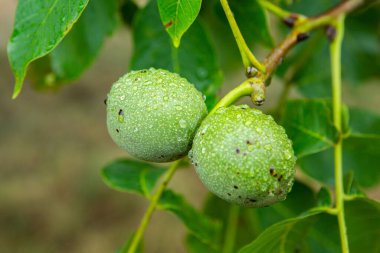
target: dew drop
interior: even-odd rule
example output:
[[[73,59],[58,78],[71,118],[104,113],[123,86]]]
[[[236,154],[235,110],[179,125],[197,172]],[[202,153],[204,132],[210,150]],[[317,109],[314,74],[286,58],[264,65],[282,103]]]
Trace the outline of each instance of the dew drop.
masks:
[[[272,148],[271,145],[268,144],[264,146],[264,150],[265,149],[269,151],[273,149]]]
[[[125,96],[123,94],[121,97],[120,95],[120,100],[124,100],[125,98]]]
[[[202,148],[201,152],[204,154],[206,152],[206,148]]]
[[[245,126],[250,126],[252,123],[252,121],[246,121],[245,124]]]
[[[186,121],[182,119],[179,121],[180,128],[181,127],[182,128],[186,128]]]
[[[291,159],[291,155],[289,151],[285,151],[284,155],[286,160],[290,160]]]
[[[118,113],[118,121],[121,123],[125,122],[124,121],[124,113],[122,109],[120,109]]]
[[[178,111],[182,110],[182,107],[178,105],[177,106],[176,104],[175,109]]]

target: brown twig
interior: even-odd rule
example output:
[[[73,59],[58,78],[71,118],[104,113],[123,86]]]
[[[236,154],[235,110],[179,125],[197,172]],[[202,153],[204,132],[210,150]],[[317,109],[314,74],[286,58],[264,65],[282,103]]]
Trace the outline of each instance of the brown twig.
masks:
[[[319,15],[310,18],[306,18],[303,22],[296,24],[289,35],[268,55],[264,62],[266,71],[263,76],[264,81],[268,80],[274,71],[281,62],[291,48],[292,48],[296,45],[301,41],[307,38],[307,33],[317,28],[323,27],[331,23],[332,20],[340,14],[344,13],[348,13],[352,11],[362,4],[365,0],[349,0],[341,3],[337,5],[331,9]]]

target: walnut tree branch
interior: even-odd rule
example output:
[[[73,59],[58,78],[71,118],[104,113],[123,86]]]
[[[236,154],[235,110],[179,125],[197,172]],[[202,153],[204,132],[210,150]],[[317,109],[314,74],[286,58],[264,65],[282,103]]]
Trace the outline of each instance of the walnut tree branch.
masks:
[[[364,0],[349,0],[340,3],[329,10],[319,15],[313,17],[307,18],[298,23],[296,23],[291,32],[268,56],[265,60],[264,65],[265,65],[266,73],[263,74],[263,80],[267,81],[286,55],[290,49],[308,37],[308,32],[309,32],[315,29],[329,25],[337,16],[344,13],[348,13],[352,11],[364,3]]]

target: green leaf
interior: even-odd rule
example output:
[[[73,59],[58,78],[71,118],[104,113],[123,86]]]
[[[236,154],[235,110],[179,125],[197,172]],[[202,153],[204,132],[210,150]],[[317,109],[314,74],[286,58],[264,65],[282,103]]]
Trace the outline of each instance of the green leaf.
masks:
[[[203,26],[199,21],[195,21],[194,23],[182,39],[180,48],[173,48],[169,37],[161,23],[157,7],[156,1],[152,1],[143,9],[142,9],[136,18],[133,28],[134,51],[131,62],[130,68],[134,70],[152,67],[165,69],[178,73],[189,80],[199,90],[207,96],[206,102],[209,106],[215,96],[221,84],[222,76],[213,47]]]
[[[379,79],[380,59],[380,34],[378,31],[380,24],[380,1],[375,1],[377,2],[364,9],[358,11],[350,15],[346,18],[344,41],[342,51],[342,66],[343,78],[349,82],[352,86],[359,86],[367,80],[372,79]]]
[[[170,190],[165,190],[161,198],[157,207],[171,212],[177,216],[184,224],[193,235],[203,242],[208,243],[214,242],[218,234],[219,226],[220,224],[211,219],[199,212],[190,205],[183,197],[176,193]]]
[[[299,182],[295,182],[291,191],[288,195],[287,199],[274,205],[264,208],[248,209],[250,208],[241,208],[239,212],[237,232],[235,238],[235,247],[233,252],[235,252],[244,245],[250,242],[260,234],[264,230],[275,223],[291,217],[295,217],[301,213],[306,211],[316,205],[314,194],[310,188]],[[230,204],[213,195],[208,198],[204,211],[205,214],[224,224],[217,241],[216,242],[216,247],[212,247],[190,236],[187,238],[187,245],[191,252],[195,253],[204,252],[221,252],[223,248],[227,231],[227,227],[226,222],[229,216]],[[304,203],[301,205],[298,203]]]
[[[292,100],[287,103],[284,114],[282,124],[284,126],[289,137],[293,142],[293,146],[295,153],[298,158],[322,151],[333,146],[336,142],[338,138],[338,133],[332,122],[331,104],[326,100]]]
[[[380,180],[380,138],[373,139],[367,138],[363,138],[351,137],[344,140],[343,145],[343,160],[344,172],[347,172],[351,170],[354,171],[354,177],[362,187],[369,187],[377,184]]]
[[[330,191],[327,187],[323,186],[320,189],[320,190],[317,197],[318,206],[327,207],[331,207],[332,205],[332,195]]]
[[[370,187],[376,185],[380,180],[380,171],[379,167],[380,161],[379,151],[380,143],[380,139],[374,139],[350,137],[344,140],[343,145],[343,170],[345,174],[352,170],[355,178],[360,186],[365,187]],[[329,149],[322,152],[300,159],[299,163],[303,171],[307,173],[310,176],[322,182],[330,185],[334,185],[333,150]]]
[[[276,74],[283,78],[288,84],[295,85],[298,90],[306,97],[311,98],[327,98],[331,97],[331,80],[329,50],[328,44],[324,34],[322,31],[317,31],[311,34],[311,38],[297,46],[284,58],[283,64],[281,64],[276,72]]]
[[[131,192],[141,194],[147,197],[149,197],[157,181],[160,177],[166,170],[162,168],[157,167],[151,164],[135,161],[123,159],[113,161],[113,162],[106,166],[102,169],[101,174],[103,180],[110,188],[125,192]]]
[[[179,48],[181,38],[195,20],[199,13],[201,6],[202,0],[158,0],[158,5],[159,11],[163,25],[166,30],[170,36],[172,40],[174,47]]]
[[[186,238],[186,244],[187,248],[190,253],[220,253],[220,250],[215,249],[211,247],[210,246],[210,245],[204,243],[192,234],[189,234]]]
[[[51,52],[51,62],[54,73],[59,80],[70,81],[77,78],[87,69],[97,56],[107,36],[111,35],[116,26],[117,1],[111,0],[91,0],[83,14],[70,32],[56,48]]]
[[[348,241],[349,241],[350,252],[355,253],[362,253],[364,248],[366,252],[371,253],[376,253],[380,251],[380,231],[379,227],[380,221],[380,203],[376,201],[363,197],[356,197],[353,201],[349,201],[345,202],[345,211],[347,230]]]
[[[344,193],[347,195],[366,196],[364,192],[362,192],[357,182],[354,178],[354,174],[353,171],[350,171],[344,175],[343,183],[344,187]]]
[[[252,242],[239,251],[239,253],[251,253],[258,252],[262,253],[277,252],[291,253],[298,252],[308,252],[315,253],[319,252],[330,253],[340,252],[340,244],[339,231],[336,217],[325,213],[324,209],[313,209],[295,218],[285,220],[271,226]],[[362,197],[357,197],[352,200],[345,202],[345,215],[350,252],[355,253],[361,253],[365,247],[365,252],[375,253],[379,251],[380,247],[379,237],[380,233],[378,226],[380,219],[380,206],[378,202]]]
[[[206,201],[204,210],[203,211],[206,215],[212,218],[217,221],[222,225],[219,229],[216,237],[213,241],[208,243],[204,242],[198,238],[188,235],[187,240],[187,246],[191,253],[195,253],[222,252],[226,239],[227,229],[227,223],[229,216],[231,210],[236,207],[219,198],[214,195],[210,194]],[[257,235],[251,221],[254,219],[249,209],[240,208],[238,212],[237,229],[235,239],[235,249],[237,249],[251,240]]]
[[[355,179],[360,186],[365,187],[369,187],[377,184],[380,180],[380,135],[379,131],[380,117],[374,113],[359,109],[349,109],[349,129],[343,140],[343,169],[345,174],[352,171]],[[330,185],[334,185],[334,171],[333,167],[334,163],[332,149],[328,149],[320,153],[305,157],[299,160],[299,163],[303,171],[314,178],[322,182]]]
[[[270,227],[266,230],[255,240],[240,250],[239,253],[253,253],[257,252],[263,253],[268,252],[302,252],[306,250],[305,239],[307,234],[311,227],[315,224],[318,219],[318,214],[321,214],[321,211],[317,212],[313,212],[305,214],[300,217],[288,219],[278,223]]]
[[[13,32],[10,39],[7,49],[11,67],[16,79],[13,95],[13,99],[17,97],[21,90],[28,65],[33,61],[47,54],[52,51],[69,31],[87,5],[88,0],[68,1],[49,0],[45,1],[33,1],[21,0],[18,4]]]
[[[380,116],[374,112],[358,108],[349,108],[349,135],[351,136],[367,138],[380,138]]]
[[[288,195],[286,200],[283,201],[265,208],[256,209],[252,209],[253,215],[257,215],[257,222],[258,226],[256,225],[259,229],[257,232],[259,233],[270,226],[285,219],[295,217],[317,205],[315,195],[312,189],[301,182],[295,181],[291,191]],[[298,204],[302,202],[302,205]]]

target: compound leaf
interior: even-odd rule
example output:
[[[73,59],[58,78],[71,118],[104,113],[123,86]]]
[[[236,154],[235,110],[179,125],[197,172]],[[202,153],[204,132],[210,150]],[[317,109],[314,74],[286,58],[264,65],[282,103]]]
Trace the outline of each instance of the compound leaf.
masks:
[[[282,123],[286,130],[289,137],[293,142],[293,146],[295,153],[298,158],[318,152],[334,146],[338,138],[338,133],[332,122],[331,104],[326,100],[290,100],[286,105]]]
[[[349,109],[348,131],[345,133],[343,141],[343,167],[344,173],[352,172],[355,179],[360,186],[367,187],[373,186],[380,181],[380,134],[379,130],[380,122],[380,116],[372,112],[361,109]],[[302,169],[311,176],[320,181],[331,185],[334,183],[333,156],[333,150],[329,149],[322,152],[300,159],[299,162]]]
[[[183,223],[193,235],[203,242],[210,243],[214,242],[217,235],[218,235],[219,225],[221,225],[195,209],[180,195],[176,193],[171,190],[165,190],[158,204],[158,208],[171,212],[177,216]]]
[[[280,222],[269,227],[252,242],[240,250],[239,253],[253,253],[258,252],[262,253],[277,252],[289,253],[300,252],[308,252],[313,253],[324,252],[329,253],[340,252],[340,244],[339,231],[336,217],[331,215],[327,214],[323,208],[319,208],[307,212],[295,218],[288,219]],[[379,251],[380,247],[380,243],[378,239],[380,235],[380,231],[378,227],[380,220],[380,203],[363,197],[356,197],[351,200],[345,202],[345,215],[350,252],[357,253],[361,253],[365,247],[366,252],[375,253]]]
[[[83,14],[70,32],[56,48],[51,52],[51,62],[53,71],[57,78],[60,80],[70,81],[80,76],[84,71],[94,60],[97,56],[104,42],[105,38],[111,34],[115,28],[117,23],[116,16],[118,6],[116,1],[102,0],[91,0]]]
[[[300,214],[315,206],[316,202],[313,191],[305,185],[299,182],[295,182],[292,190],[288,195],[286,200],[265,208],[256,208],[252,209],[244,208],[240,208],[238,212],[237,229],[235,239],[235,243],[234,252],[251,241],[267,228],[278,222],[288,218],[295,217]],[[228,203],[212,194],[208,199],[204,210],[205,214],[213,218],[223,224],[222,229],[219,234],[218,239],[215,243],[215,245],[206,244],[193,236],[188,235],[186,243],[191,253],[222,252],[223,247],[226,240],[225,236],[228,229],[226,222],[230,216],[230,211],[233,207]],[[302,201],[303,205],[298,204]]]

